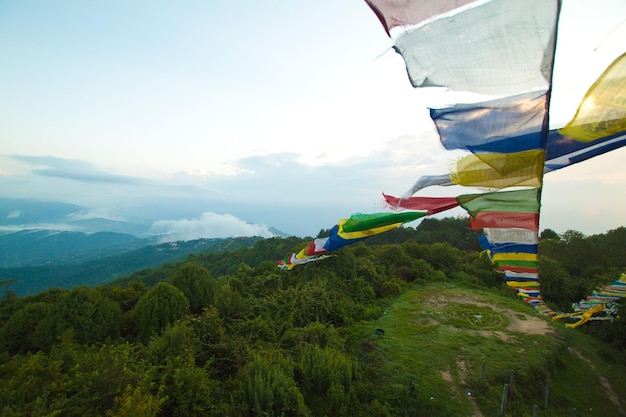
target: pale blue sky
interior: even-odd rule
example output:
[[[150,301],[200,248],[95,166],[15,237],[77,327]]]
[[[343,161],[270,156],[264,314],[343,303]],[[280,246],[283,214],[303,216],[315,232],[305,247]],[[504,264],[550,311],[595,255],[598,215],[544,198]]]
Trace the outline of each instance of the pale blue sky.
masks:
[[[109,213],[112,217],[143,216],[153,220],[207,219],[204,212],[235,216],[243,221],[272,226],[291,234],[311,235],[353,212],[383,211],[380,192],[401,195],[420,175],[444,173],[455,154],[442,150],[427,116],[424,98],[410,86],[401,57],[389,50],[391,43],[373,12],[362,0],[280,1],[107,1],[1,0],[0,11],[0,197],[38,198],[71,202]],[[626,182],[625,149],[546,176],[541,225],[561,232],[571,228],[591,235],[626,224]],[[587,87],[564,88],[566,76],[592,80],[624,49],[626,0],[564,0],[564,12],[575,19],[563,19],[560,41],[568,52],[558,57],[555,77],[554,118],[567,119]],[[434,196],[460,192],[454,189],[432,190]]]

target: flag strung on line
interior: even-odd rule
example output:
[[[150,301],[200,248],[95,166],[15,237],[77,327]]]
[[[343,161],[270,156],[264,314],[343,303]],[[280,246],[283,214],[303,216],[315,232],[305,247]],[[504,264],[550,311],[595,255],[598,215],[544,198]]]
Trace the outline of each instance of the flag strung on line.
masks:
[[[445,148],[467,150],[470,154],[456,161],[449,174],[429,175],[419,178],[400,199],[385,195],[388,205],[396,210],[433,210],[432,203],[442,211],[455,207],[453,202],[435,202],[412,196],[424,187],[458,185],[502,190],[513,187],[528,187],[524,190],[457,196],[457,203],[470,214],[470,228],[483,231],[480,241],[498,269],[503,272],[508,286],[518,289],[518,294],[541,311],[552,311],[543,303],[539,287],[537,257],[539,216],[543,175],[626,145],[626,54],[616,60],[589,90],[572,121],[562,129],[549,131],[549,115],[557,32],[561,0],[532,0],[521,2],[514,0],[366,0],[393,41],[393,47],[404,59],[409,80],[414,87],[443,87],[452,92],[468,92],[483,96],[470,103],[457,102],[442,108],[431,108],[430,114]]]
[[[603,286],[594,291],[585,299],[571,305],[574,312],[568,313],[561,313],[553,317],[553,320],[564,319],[579,319],[574,323],[568,323],[565,327],[575,328],[590,321],[601,320],[608,320],[612,321],[617,317],[618,309],[615,303],[620,300],[626,298],[626,274],[622,274],[619,278],[615,280],[612,284]]]
[[[581,141],[590,142],[607,136],[626,132],[626,53],[615,60],[589,89],[578,108],[574,118],[560,131],[564,134]]]
[[[510,95],[547,87],[551,78],[559,0],[529,0],[522,2],[515,0],[440,0],[436,2],[429,0],[365,0],[376,14],[393,41],[393,47],[404,59],[409,78],[413,87],[436,86],[448,87],[453,90],[496,95]]]
[[[413,211],[400,213],[379,213],[369,214],[357,213],[348,218],[342,218],[331,229],[328,237],[317,238],[300,251],[289,256],[277,262],[279,268],[290,270],[295,266],[328,258],[330,252],[360,241],[368,237],[380,234],[398,228],[404,224],[418,219],[427,215],[427,211]]]

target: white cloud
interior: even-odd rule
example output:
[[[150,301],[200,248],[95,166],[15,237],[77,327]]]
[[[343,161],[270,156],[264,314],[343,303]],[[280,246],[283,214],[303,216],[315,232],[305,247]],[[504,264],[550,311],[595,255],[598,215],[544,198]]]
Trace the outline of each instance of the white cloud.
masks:
[[[62,220],[70,221],[93,218],[130,222],[140,220],[143,226],[152,224],[152,234],[172,233],[168,240],[251,235],[271,236],[266,224],[294,236],[313,236],[321,229],[329,229],[341,218],[356,212],[366,213],[386,210],[381,194],[402,195],[420,176],[446,173],[451,162],[460,156],[461,152],[446,151],[434,134],[425,132],[417,135],[403,135],[378,141],[374,149],[358,155],[344,153],[340,162],[313,164],[304,161],[301,155],[295,152],[256,155],[232,161],[236,175],[223,175],[207,171],[182,171],[170,178],[149,180],[137,177],[125,182],[87,182],[34,174],[0,177],[0,195],[12,198],[45,199],[70,203],[95,209],[75,212]],[[541,227],[561,231],[572,229],[588,234],[606,231],[626,223],[624,211],[624,185],[626,178],[621,162],[626,156],[626,147],[545,176]],[[481,191],[469,188],[432,187],[419,194],[423,196],[451,196]],[[577,212],[573,207],[589,206],[606,205],[605,211]],[[69,165],[80,166],[80,161],[66,161]],[[571,196],[581,197],[575,204],[571,200]],[[203,214],[209,208],[214,214]],[[214,213],[229,213],[230,217]],[[443,215],[457,215],[446,211]]]
[[[126,222],[128,221],[125,217],[114,214],[112,211],[106,208],[98,208],[94,209],[83,210],[69,214],[65,217],[70,221],[76,221],[92,219],[103,219],[122,222]]]
[[[253,236],[270,237],[274,236],[267,226],[249,223],[229,214],[220,214],[209,212],[204,212],[199,218],[174,220],[163,220],[155,221],[150,228],[149,233],[155,235],[162,235],[162,241],[167,241],[190,240],[202,238],[221,238],[247,236]]]
[[[81,231],[79,227],[63,223],[33,223],[31,224],[20,224],[12,225],[0,226],[0,233],[14,233],[24,231],[51,230],[55,232],[70,231]]]

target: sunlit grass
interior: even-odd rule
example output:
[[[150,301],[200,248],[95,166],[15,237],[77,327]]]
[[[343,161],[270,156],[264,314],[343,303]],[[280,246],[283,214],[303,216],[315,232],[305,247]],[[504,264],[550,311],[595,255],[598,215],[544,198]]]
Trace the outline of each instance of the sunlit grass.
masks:
[[[610,403],[598,381],[597,370],[607,371],[610,383],[617,379],[616,373],[625,370],[623,365],[616,370],[607,370],[606,365],[598,364],[595,370],[571,352],[572,347],[593,362],[602,362],[594,351],[594,341],[579,332],[573,338],[562,326],[536,314],[529,306],[515,300],[483,290],[456,287],[447,283],[411,288],[393,302],[379,319],[361,325],[361,331],[366,333],[370,351],[367,355],[368,365],[381,377],[381,390],[407,408],[407,402],[414,401],[417,415],[444,416],[475,416],[477,404],[484,415],[500,415],[501,398],[504,384],[511,384],[506,416],[532,415],[533,404],[541,406],[542,416],[567,415],[572,408],[582,409],[604,397],[593,411],[606,415],[615,415],[615,405]],[[546,379],[550,379],[550,394],[547,411],[543,409]],[[619,380],[614,388],[624,390],[624,383]],[[585,388],[590,380],[594,381],[593,387]],[[376,329],[382,330],[385,334],[377,334]]]

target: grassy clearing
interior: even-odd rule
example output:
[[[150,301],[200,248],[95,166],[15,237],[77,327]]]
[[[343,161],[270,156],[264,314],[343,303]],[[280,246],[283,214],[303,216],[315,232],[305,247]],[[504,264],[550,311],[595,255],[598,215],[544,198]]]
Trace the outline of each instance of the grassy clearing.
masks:
[[[617,415],[622,411],[609,396],[605,386],[598,382],[601,374],[618,396],[626,391],[623,380],[624,363],[608,363],[601,356],[600,344],[575,329],[564,329],[563,324],[553,324],[549,319],[539,316],[527,305],[485,290],[468,289],[444,283],[411,289],[395,300],[378,320],[362,324],[358,329],[365,341],[360,347],[362,355],[368,365],[368,373],[380,381],[377,398],[388,398],[395,415],[432,416],[499,416],[504,383],[509,385],[509,395],[505,416],[531,416],[534,403],[540,407],[542,416],[569,416],[572,408],[588,411],[592,408],[594,415]],[[543,410],[546,379],[550,387],[548,408]],[[377,334],[375,329],[382,329],[384,334]]]

